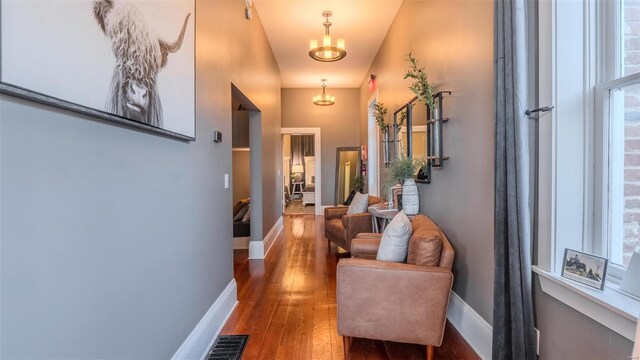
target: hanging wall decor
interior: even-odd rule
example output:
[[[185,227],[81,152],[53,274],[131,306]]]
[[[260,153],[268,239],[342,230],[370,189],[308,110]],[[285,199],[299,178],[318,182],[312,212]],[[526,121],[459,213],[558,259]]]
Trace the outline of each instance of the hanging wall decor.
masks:
[[[88,1],[1,1],[0,6],[0,92],[122,124],[161,133],[185,140],[195,140],[195,1],[162,2],[137,0],[126,2],[116,2],[109,0]]]

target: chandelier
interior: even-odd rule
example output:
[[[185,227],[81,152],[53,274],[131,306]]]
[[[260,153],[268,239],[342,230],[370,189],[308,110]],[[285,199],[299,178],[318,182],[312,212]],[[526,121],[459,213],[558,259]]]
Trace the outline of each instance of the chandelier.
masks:
[[[329,29],[332,24],[329,19],[332,15],[332,11],[324,11],[321,15],[327,19],[323,24],[325,28],[325,34],[322,39],[322,45],[318,47],[318,41],[314,39],[310,41],[310,47],[309,56],[315,60],[323,62],[332,62],[341,60],[346,56],[345,43],[344,39],[338,39],[335,46],[332,45],[332,40],[329,31]]]
[[[334,104],[335,104],[335,97],[330,95],[326,95],[326,79],[321,79],[322,83],[322,93],[321,95],[317,95],[313,97],[313,102],[315,105],[322,106],[330,106]]]

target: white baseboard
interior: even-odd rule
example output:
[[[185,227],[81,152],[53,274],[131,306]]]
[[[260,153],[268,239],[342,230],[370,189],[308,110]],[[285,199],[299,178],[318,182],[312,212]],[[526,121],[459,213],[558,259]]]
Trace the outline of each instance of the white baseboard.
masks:
[[[264,239],[265,248],[264,257],[265,258],[271,249],[277,238],[283,229],[283,218],[281,215]]]
[[[281,215],[264,238],[263,241],[249,241],[249,259],[264,259],[267,255],[276,239],[283,229],[283,218]]]
[[[264,259],[264,242],[262,241],[250,241],[249,244],[249,254],[248,258],[251,259]]]
[[[235,279],[232,279],[224,290],[209,309],[172,357],[171,360],[186,359],[204,359],[226,322],[238,303],[237,298],[237,285]]]
[[[249,247],[250,237],[234,237],[233,240],[233,249],[248,249]]]
[[[467,342],[482,359],[492,359],[492,326],[487,322],[470,306],[458,295],[452,291],[448,309],[448,313],[447,317],[451,323]]]

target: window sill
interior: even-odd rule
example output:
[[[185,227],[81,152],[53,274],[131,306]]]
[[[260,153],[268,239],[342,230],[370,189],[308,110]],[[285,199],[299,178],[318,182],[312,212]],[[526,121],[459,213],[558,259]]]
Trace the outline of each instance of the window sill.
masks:
[[[640,312],[640,301],[622,294],[607,286],[603,292],[584,286],[544,270],[534,265],[532,269],[539,277],[542,291],[628,339],[634,342],[636,326]]]

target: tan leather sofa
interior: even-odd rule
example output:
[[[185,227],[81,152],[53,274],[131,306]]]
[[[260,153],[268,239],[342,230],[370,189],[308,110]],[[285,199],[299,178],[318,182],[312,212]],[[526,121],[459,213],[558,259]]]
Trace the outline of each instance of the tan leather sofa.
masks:
[[[352,337],[427,345],[427,359],[432,359],[434,347],[439,347],[442,342],[446,321],[447,309],[453,281],[452,267],[454,251],[442,230],[425,215],[417,215],[412,222],[413,232],[409,245],[408,263],[398,263],[375,261],[381,234],[361,234],[352,241],[351,248],[352,258],[340,259],[337,269],[337,289],[338,333],[343,336],[346,359],[349,355]],[[438,254],[436,245],[426,250],[438,235],[442,239],[439,259],[432,257]],[[416,265],[430,262],[437,266]]]
[[[347,215],[348,207],[344,206],[326,207],[324,211],[325,219],[325,236],[328,241],[328,245],[334,243],[348,252],[351,252],[351,241],[360,233],[369,233],[372,229],[372,220],[371,216],[368,212],[357,214]],[[385,201],[381,198],[373,196],[368,196],[368,207]]]

